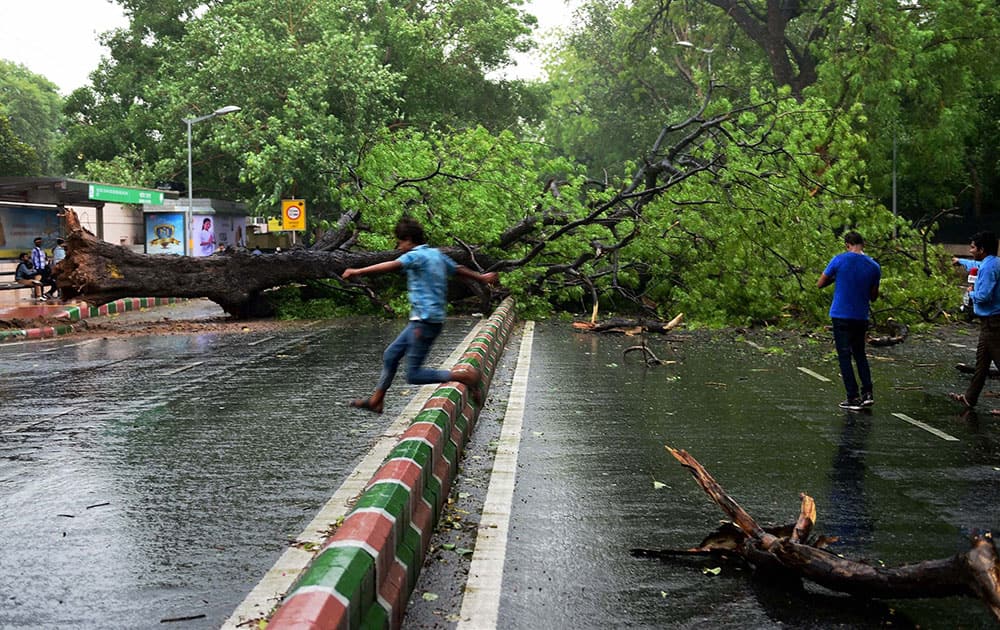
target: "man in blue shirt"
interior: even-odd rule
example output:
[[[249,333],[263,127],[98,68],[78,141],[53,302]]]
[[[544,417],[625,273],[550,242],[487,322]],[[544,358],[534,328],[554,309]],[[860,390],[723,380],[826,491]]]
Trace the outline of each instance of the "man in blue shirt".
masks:
[[[975,406],[987,378],[991,362],[1000,366],[1000,288],[1000,261],[997,257],[998,245],[998,238],[993,232],[983,231],[972,236],[969,250],[973,258],[980,263],[975,285],[970,288],[974,312],[980,321],[980,333],[977,347],[975,372],[964,394],[950,393],[949,397],[969,408]]]
[[[863,253],[864,239],[858,232],[851,231],[844,234],[845,251],[832,259],[817,281],[818,289],[835,283],[834,296],[829,313],[832,320],[834,337],[841,373],[848,398],[839,404],[842,409],[857,410],[874,405],[873,386],[870,368],[865,349],[870,303],[878,298],[881,273],[880,266],[871,258]],[[855,376],[852,359],[857,366],[857,380]],[[862,383],[859,396],[858,379]]]
[[[478,369],[465,365],[448,370],[438,370],[423,367],[423,363],[434,341],[442,329],[446,314],[447,282],[450,276],[456,274],[487,284],[495,283],[499,275],[495,272],[481,274],[456,263],[438,250],[427,246],[423,229],[418,221],[404,216],[395,227],[397,248],[404,253],[397,259],[357,269],[347,268],[341,276],[346,280],[358,276],[405,270],[407,277],[408,295],[411,306],[410,321],[401,333],[386,349],[383,355],[383,368],[374,392],[368,399],[358,399],[350,402],[350,406],[381,414],[384,406],[384,398],[404,355],[408,355],[407,381],[412,384],[423,384],[456,381],[467,387],[476,405],[482,406],[481,394],[478,387],[481,375]]]

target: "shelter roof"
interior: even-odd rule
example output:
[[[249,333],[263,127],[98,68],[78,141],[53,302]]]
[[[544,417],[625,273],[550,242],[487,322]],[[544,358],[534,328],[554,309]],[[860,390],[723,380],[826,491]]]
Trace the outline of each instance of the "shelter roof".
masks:
[[[89,187],[93,182],[60,177],[0,177],[0,202],[70,206],[84,206],[95,207],[102,206],[107,202],[89,199]],[[177,193],[173,191],[159,190],[166,197],[176,198]]]

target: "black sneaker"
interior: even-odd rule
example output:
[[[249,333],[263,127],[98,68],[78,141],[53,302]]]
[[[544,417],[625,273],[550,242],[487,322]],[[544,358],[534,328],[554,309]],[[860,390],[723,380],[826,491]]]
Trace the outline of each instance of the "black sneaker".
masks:
[[[862,400],[861,404],[865,407],[872,407],[875,403],[873,393],[867,392],[862,394]]]
[[[839,405],[840,408],[850,410],[860,410],[864,407],[861,398],[849,398],[849,399],[842,401]]]

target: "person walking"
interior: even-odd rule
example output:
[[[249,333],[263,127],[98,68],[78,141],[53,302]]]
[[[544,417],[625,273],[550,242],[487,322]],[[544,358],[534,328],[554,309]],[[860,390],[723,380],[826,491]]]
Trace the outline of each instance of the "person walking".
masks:
[[[975,371],[966,391],[962,394],[950,393],[949,397],[968,408],[974,407],[985,384],[991,363],[1000,364],[1000,288],[1000,261],[997,257],[998,247],[998,238],[992,231],[981,231],[971,237],[969,251],[973,258],[980,263],[975,285],[969,288],[974,311],[980,322],[980,333],[977,345]]]
[[[881,269],[877,262],[863,252],[865,241],[857,231],[849,231],[844,236],[845,252],[833,257],[817,281],[817,287],[822,288],[834,283],[834,295],[829,314],[832,320],[835,345],[847,398],[838,405],[843,409],[857,410],[874,405],[873,383],[870,368],[865,349],[870,307],[870,303],[878,298],[881,274]],[[857,366],[857,379],[851,361]]]
[[[402,270],[406,272],[408,297],[411,307],[409,323],[383,353],[383,367],[374,392],[370,397],[351,401],[350,406],[379,414],[383,412],[385,395],[404,356],[408,356],[407,383],[422,384],[456,381],[466,385],[476,405],[482,406],[481,395],[478,386],[482,374],[473,366],[457,366],[450,370],[437,370],[423,367],[423,363],[434,341],[442,330],[446,313],[447,279],[456,274],[486,284],[493,284],[499,279],[496,272],[482,274],[456,263],[437,249],[428,247],[422,225],[414,219],[403,216],[395,226],[396,249],[404,253],[397,259],[360,268],[347,268],[342,275],[344,280],[365,275],[374,275]]]

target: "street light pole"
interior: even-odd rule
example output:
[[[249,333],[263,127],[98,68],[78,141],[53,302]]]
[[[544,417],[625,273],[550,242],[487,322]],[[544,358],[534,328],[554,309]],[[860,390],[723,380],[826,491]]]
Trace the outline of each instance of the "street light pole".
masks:
[[[184,246],[183,250],[185,256],[191,255],[191,245],[193,237],[192,221],[193,217],[192,162],[192,124],[238,111],[242,108],[233,105],[229,105],[218,109],[211,113],[200,117],[181,119],[187,124],[187,182],[188,202],[184,216],[185,225],[184,230]]]

